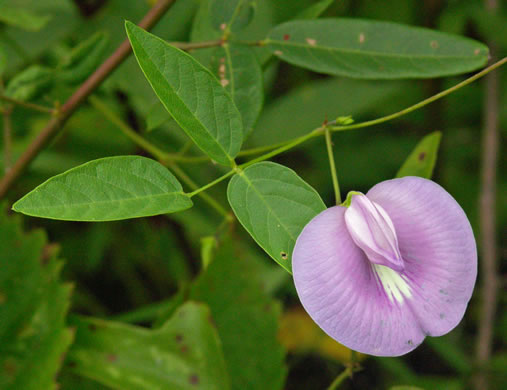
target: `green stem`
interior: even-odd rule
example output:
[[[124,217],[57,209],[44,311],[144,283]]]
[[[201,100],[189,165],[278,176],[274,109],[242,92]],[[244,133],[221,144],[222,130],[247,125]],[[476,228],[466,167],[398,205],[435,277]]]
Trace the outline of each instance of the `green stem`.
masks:
[[[321,127],[315,129],[309,133],[303,136],[299,137],[272,151],[240,165],[239,168],[243,169],[251,165],[268,159],[286,151],[310,139],[324,134],[324,129]]]
[[[223,45],[223,41],[221,40],[214,40],[214,41],[192,42],[170,42],[168,43],[182,50],[187,51],[197,49],[216,47]]]
[[[202,187],[198,188],[192,192],[187,194],[190,197],[192,197],[199,194],[203,191],[204,191],[221,182],[234,174],[237,170],[233,169],[215,180],[209,183]]]
[[[127,124],[95,96],[90,96],[89,100],[93,107],[103,114],[110,122],[114,124],[130,139],[140,147],[152,155],[163,164],[171,168],[174,173],[193,190],[195,190],[199,188],[197,184],[171,160],[176,156],[166,153],[137,133]],[[208,194],[203,193],[199,196],[224,217],[229,218],[230,214],[214,199]]]
[[[327,390],[334,390],[338,389],[341,384],[348,378],[351,377],[352,373],[353,373],[353,369],[349,366],[331,383]]]
[[[89,101],[93,107],[99,111],[102,115],[115,125],[130,139],[137,145],[148,152],[160,161],[166,161],[170,160],[171,156],[163,151],[140,135],[120,118],[105,104],[101,100],[95,96],[90,96]]]
[[[377,119],[355,124],[343,126],[332,126],[330,127],[332,131],[341,131],[350,130],[367,127],[383,123],[402,116],[412,112],[429,104],[450,94],[463,87],[468,85],[501,66],[507,63],[507,57],[504,58],[463,81],[450,88],[445,90],[422,101],[400,111]]]
[[[36,104],[31,103],[18,100],[4,95],[0,95],[0,100],[2,100],[13,104],[19,106],[27,108],[35,111],[52,114],[55,113],[55,109],[47,107]]]
[[[193,190],[200,190],[199,186],[178,166],[172,162],[168,162],[167,164],[179,178]],[[230,219],[230,214],[212,197],[204,192],[199,192],[198,195],[220,214],[226,218],[226,219]],[[189,196],[193,196],[194,193],[190,193]]]
[[[336,169],[334,157],[333,152],[333,146],[331,136],[331,131],[326,126],[325,133],[326,145],[328,156],[333,185],[335,196],[336,206],[342,203],[339,185]]]

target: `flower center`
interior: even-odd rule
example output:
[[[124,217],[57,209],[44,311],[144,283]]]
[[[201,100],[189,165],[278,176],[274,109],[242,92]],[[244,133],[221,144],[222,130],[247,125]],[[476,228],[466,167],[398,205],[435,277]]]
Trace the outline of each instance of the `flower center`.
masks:
[[[368,197],[359,193],[352,195],[350,205],[345,212],[345,220],[347,228],[353,240],[358,247],[362,249],[371,263],[388,267],[395,271],[402,271],[404,268],[404,263],[399,250],[396,232],[393,223],[386,211],[378,204],[368,199]]]

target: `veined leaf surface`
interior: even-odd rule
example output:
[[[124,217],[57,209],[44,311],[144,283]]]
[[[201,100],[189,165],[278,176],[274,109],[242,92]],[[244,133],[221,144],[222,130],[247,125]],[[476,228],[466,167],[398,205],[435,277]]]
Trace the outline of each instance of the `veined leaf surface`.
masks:
[[[406,26],[394,23],[356,19],[338,18],[334,19],[306,20],[291,21],[277,26],[271,31],[265,44],[282,60],[317,72],[356,78],[379,79],[426,78],[453,75],[472,71],[485,65],[488,58],[488,48],[481,43],[470,39],[423,28]]]
[[[192,201],[183,191],[181,185],[173,175],[163,166],[157,162],[148,158],[137,156],[120,156],[94,160],[51,178],[29,193],[13,205],[14,210],[27,215],[53,219],[81,221],[107,221],[141,217],[173,212],[184,210],[192,206]]]
[[[214,75],[191,56],[130,22],[126,22],[126,27],[128,36],[139,64],[149,82],[160,100],[175,120],[198,146],[213,159],[222,164],[229,165],[240,149],[243,137],[243,130],[241,116],[230,95],[222,86]]]

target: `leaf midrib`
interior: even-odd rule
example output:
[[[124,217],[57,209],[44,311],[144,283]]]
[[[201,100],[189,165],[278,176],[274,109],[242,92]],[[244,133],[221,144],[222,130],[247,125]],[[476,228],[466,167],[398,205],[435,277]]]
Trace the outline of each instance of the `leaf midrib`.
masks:
[[[362,50],[352,49],[339,48],[335,47],[323,46],[312,45],[303,43],[282,41],[269,38],[264,41],[268,46],[271,42],[277,44],[284,46],[291,46],[301,48],[314,50],[333,51],[357,54],[365,56],[371,56],[396,57],[416,59],[454,59],[458,60],[476,58],[482,58],[478,55],[470,56],[441,56],[419,55],[396,54]]]
[[[87,206],[101,204],[108,204],[126,202],[136,200],[141,200],[157,198],[161,198],[167,196],[174,195],[178,195],[182,196],[187,199],[190,200],[187,194],[181,191],[182,192],[172,192],[147,196],[132,197],[128,198],[123,198],[116,200],[102,200],[91,202],[69,203],[61,205],[47,206],[41,206],[37,208],[26,208],[23,210],[33,210],[50,209],[71,207],[80,206]],[[15,208],[16,211],[22,211],[18,209],[20,208]],[[21,198],[20,202],[23,200]]]
[[[179,96],[175,91],[171,84],[164,75],[155,64],[151,57],[144,49],[140,43],[137,36],[133,36],[136,40],[138,44],[138,49],[142,50],[142,51],[150,60],[156,70],[162,77],[168,85],[171,91],[192,115],[192,116],[205,131],[210,137],[210,138],[219,148],[225,155],[229,161],[232,161],[232,158],[229,154],[213,135],[209,132],[207,128],[201,121],[192,111],[188,106]],[[163,40],[155,36],[153,38],[158,40],[165,45],[170,46],[172,49],[179,50],[169,45]],[[155,91],[165,108],[169,111],[169,109],[164,101],[160,98],[159,94]],[[177,123],[183,128],[187,127],[183,125],[173,116]],[[147,77],[150,83],[151,85],[151,80]],[[217,127],[217,137],[219,130]],[[189,134],[190,137],[193,138],[193,136]],[[216,117],[216,112],[214,116]],[[143,72],[145,73],[143,68]],[[232,129],[229,130],[232,131]]]

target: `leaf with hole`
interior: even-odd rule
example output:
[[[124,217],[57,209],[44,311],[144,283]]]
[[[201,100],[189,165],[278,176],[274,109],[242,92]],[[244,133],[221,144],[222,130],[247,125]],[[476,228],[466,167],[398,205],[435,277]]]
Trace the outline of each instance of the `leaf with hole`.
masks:
[[[69,352],[68,356],[73,372],[113,388],[128,390],[162,389],[181,390],[201,389],[218,390],[228,390],[230,386],[220,341],[212,323],[208,307],[203,304],[189,302],[178,308],[171,318],[159,328],[154,330],[101,319],[77,317],[74,321],[76,328],[76,339]]]
[[[315,216],[326,208],[318,193],[292,170],[284,166],[270,162],[261,162],[248,167],[234,176],[229,183],[227,194],[230,203],[237,218],[258,244],[278,263],[289,272],[291,272],[291,256],[296,239],[306,224]]]
[[[426,78],[453,75],[472,71],[486,65],[488,58],[488,48],[477,41],[432,30],[387,22],[341,18],[336,19],[302,20],[291,21],[277,26],[271,31],[265,43],[272,52],[281,59],[290,63],[316,72],[355,78],[378,79]]]
[[[137,156],[120,156],[94,160],[51,178],[13,204],[13,210],[27,215],[52,219],[82,221],[110,221],[156,215],[184,210],[192,206],[192,201],[183,191],[180,183],[166,168],[157,162],[148,158]]]
[[[222,86],[213,74],[190,55],[174,47],[130,22],[126,22],[126,29],[135,55],[140,66],[149,82],[162,103],[174,119],[200,148],[213,159],[222,164],[229,165],[240,150],[243,137],[243,130],[241,116],[230,95]]]
[[[416,146],[409,156],[405,161],[395,177],[414,176],[418,176],[429,179],[431,178],[436,161],[441,137],[441,132],[437,131],[425,136]]]

